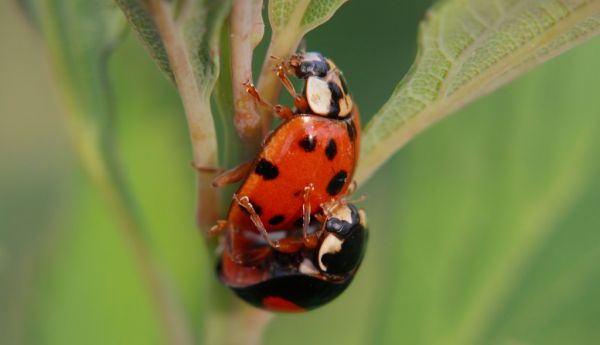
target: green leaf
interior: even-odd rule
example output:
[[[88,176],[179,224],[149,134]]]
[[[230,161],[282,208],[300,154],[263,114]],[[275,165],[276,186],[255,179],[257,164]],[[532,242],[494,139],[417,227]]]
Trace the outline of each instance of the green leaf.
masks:
[[[138,31],[143,42],[154,57],[159,57],[158,64],[165,64],[164,55],[168,58],[168,65],[174,79],[185,110],[193,153],[194,166],[215,170],[219,165],[219,156],[215,126],[211,106],[211,97],[219,72],[220,48],[219,44],[221,28],[232,4],[230,0],[178,1],[172,2],[161,0],[116,0],[127,16],[131,25]],[[215,222],[219,212],[217,204],[213,202],[217,197],[217,191],[209,185],[214,173],[198,173],[198,218],[200,226],[205,230],[209,229]],[[143,34],[147,28],[151,34],[147,35]]]
[[[108,76],[108,60],[112,53],[112,49],[122,36],[126,22],[115,3],[108,0],[98,1],[76,0],[39,0],[29,5],[39,17],[40,30],[47,43],[65,108],[71,136],[78,154],[86,171],[111,208],[127,247],[136,264],[136,269],[152,299],[155,315],[160,321],[161,330],[166,338],[173,342],[190,343],[190,335],[185,318],[170,288],[169,277],[160,272],[147,239],[148,233],[143,223],[121,167],[116,141],[116,132],[114,96]]]
[[[372,246],[382,251],[367,253],[387,263],[387,268],[380,269],[379,291],[387,291],[372,322],[373,338],[367,343],[388,344],[553,344],[595,344],[600,334],[595,322],[600,317],[598,261],[600,257],[598,205],[600,194],[599,169],[600,135],[599,98],[595,96],[600,85],[594,73],[599,67],[600,40],[595,40],[560,57],[495,94],[468,107],[416,140],[391,161],[380,177],[372,180],[370,195],[387,195],[388,209],[368,208],[374,238],[379,237]]]
[[[596,34],[600,31],[600,0],[500,0],[496,1],[478,0],[446,0],[438,3],[428,14],[421,27],[419,51],[416,61],[409,73],[396,88],[388,101],[367,125],[364,132],[360,165],[356,176],[358,181],[364,181],[395,152],[419,132],[470,102],[508,82],[533,67],[553,57]]]
[[[195,80],[200,91],[205,93],[205,97],[209,98],[219,73],[219,42],[222,26],[231,6],[231,0],[206,0],[201,2],[197,1],[192,2],[192,7],[185,10],[191,12],[187,18],[185,13],[181,13],[183,38],[186,45],[195,76]]]
[[[122,9],[135,32],[143,43],[147,51],[168,79],[175,83],[175,78],[171,69],[166,51],[158,29],[144,1],[130,0],[115,0]]]
[[[116,0],[126,15],[130,23],[135,29],[142,41],[160,66],[174,79],[181,97],[187,116],[194,154],[194,161],[197,166],[206,167],[216,167],[218,163],[217,142],[210,102],[210,98],[219,73],[219,41],[220,31],[231,4],[229,0],[212,0],[171,2],[160,0]]]
[[[271,41],[266,56],[285,57],[296,52],[298,46],[303,37],[310,31],[330,19],[340,6],[348,0],[269,0],[269,19],[272,30]],[[259,79],[258,89],[264,99],[272,103],[277,102],[281,86],[273,70],[276,64],[276,59],[267,59],[264,64]],[[262,111],[263,123],[270,124],[272,116],[268,111]]]
[[[300,39],[308,32],[330,19],[340,6],[348,0],[270,0],[269,5],[269,17],[274,35],[286,35]]]
[[[65,94],[64,100],[68,107],[68,112],[74,116],[70,118],[78,128],[84,127],[91,140],[97,140],[100,147],[104,146],[103,140],[108,140],[113,112],[111,101],[112,96],[107,77],[107,64],[112,49],[119,40],[125,28],[125,24],[117,8],[112,2],[107,0],[90,2],[82,0],[61,1],[57,0],[39,0],[28,3],[32,13],[36,13],[55,68]],[[81,18],[88,15],[92,16],[89,18]]]

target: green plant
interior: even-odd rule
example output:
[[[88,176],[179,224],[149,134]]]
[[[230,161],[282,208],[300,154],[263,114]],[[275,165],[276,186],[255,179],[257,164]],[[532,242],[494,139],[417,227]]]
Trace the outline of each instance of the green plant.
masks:
[[[106,67],[108,56],[119,41],[126,26],[121,10],[126,13],[130,23],[163,73],[176,85],[187,116],[195,165],[208,168],[234,164],[242,158],[252,155],[271,120],[269,114],[260,114],[244,95],[240,82],[251,79],[253,50],[262,37],[261,1],[202,1],[117,1],[120,10],[110,1],[40,1],[25,1],[25,6],[45,37],[61,86],[74,142],[86,169],[112,206],[131,249],[137,257],[138,267],[155,302],[164,332],[172,343],[191,343],[197,337],[171,289],[159,269],[130,188],[124,178],[115,144],[115,117],[112,93]],[[389,100],[365,127],[362,155],[357,179],[362,184],[398,149],[428,126],[477,98],[520,75],[525,71],[598,32],[600,1],[454,1],[441,1],[431,11],[421,29],[420,52],[415,65],[393,93]],[[497,278],[490,281],[458,324],[456,333],[450,333],[446,343],[476,343],[495,309],[497,298],[504,293],[515,274],[514,269],[544,234],[546,214],[532,206],[531,212],[539,215],[523,227],[534,230],[515,244],[506,262],[498,266]],[[282,56],[293,52],[305,34],[331,17],[343,1],[286,1],[270,0],[269,15],[273,32],[267,55]],[[242,325],[246,314],[254,313],[241,308],[216,288],[213,310],[207,312],[206,331],[212,343],[226,333],[228,318],[237,318]],[[214,173],[199,173],[197,180],[198,218],[202,230],[214,223],[219,214],[216,191],[208,187]],[[575,185],[560,183],[546,191],[548,203],[558,210],[578,188],[581,178],[556,169],[559,180],[569,181]],[[279,92],[274,75],[269,73],[271,60],[266,59],[258,81],[259,90],[271,101],[276,100]],[[212,115],[211,96],[224,127],[225,143],[233,147],[219,146]],[[576,164],[590,156],[584,149],[570,158]],[[245,33],[255,33],[246,39],[236,40]],[[223,24],[229,13],[229,26]]]

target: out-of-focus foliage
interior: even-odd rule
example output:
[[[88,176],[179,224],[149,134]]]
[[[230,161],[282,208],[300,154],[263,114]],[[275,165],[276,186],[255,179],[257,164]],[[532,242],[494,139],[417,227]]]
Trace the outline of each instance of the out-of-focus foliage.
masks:
[[[219,74],[220,50],[219,39],[224,22],[231,6],[231,0],[178,1],[147,0],[116,0],[134,30],[152,57],[161,69],[176,85],[186,112],[193,151],[193,161],[196,166],[213,167],[218,164],[218,149],[213,116],[211,108],[211,95]],[[199,176],[198,193],[209,195],[214,199],[216,194],[212,190],[207,192],[207,177]],[[203,204],[207,211],[199,213],[207,215],[217,213],[211,208]]]
[[[175,33],[163,31],[166,25],[164,16],[171,18],[176,26],[171,29],[180,30],[183,34],[180,48],[194,67],[194,80],[204,97],[209,97],[219,72],[218,39],[223,20],[226,16],[230,7],[231,0],[214,0],[196,1],[184,4],[177,2],[170,3],[159,1],[125,0],[115,0],[126,15],[131,26],[135,31],[156,63],[169,79],[174,80],[173,68],[170,64],[168,54],[165,48],[164,36],[167,35],[172,40]],[[185,6],[185,14],[182,10],[181,6]]]
[[[394,91],[390,98],[366,128],[362,148],[363,163],[357,172],[357,179],[362,182],[400,147],[425,128],[470,102],[495,89],[534,67],[600,32],[600,1],[592,0],[495,0],[447,0],[436,3],[421,26],[418,57],[411,70]]]
[[[326,308],[298,316],[278,316],[267,330],[266,344],[368,344],[595,344],[599,336],[597,325],[600,316],[599,225],[600,185],[598,179],[600,141],[598,83],[600,42],[597,38],[540,67],[496,93],[481,100],[423,134],[388,162],[362,189],[369,199],[361,205],[368,211],[371,234],[366,260],[350,290]],[[57,126],[59,109],[48,95],[51,88],[41,42],[8,3],[0,2],[0,37],[8,55],[0,64],[0,161],[0,306],[0,332],[0,343],[59,344],[155,344],[161,341],[149,297],[145,291],[111,214],[95,190],[66,155],[65,133]],[[204,247],[193,222],[194,182],[184,116],[174,88],[160,73],[136,39],[130,34],[111,60],[110,75],[116,97],[117,133],[126,171],[158,259],[174,279],[174,287],[200,333],[206,281],[214,279],[213,268],[206,265]],[[331,21],[308,36],[308,47],[332,57],[345,74],[365,120],[379,109],[414,59],[417,24],[429,4],[418,0],[397,2],[350,1]],[[376,15],[377,25],[365,24]]]

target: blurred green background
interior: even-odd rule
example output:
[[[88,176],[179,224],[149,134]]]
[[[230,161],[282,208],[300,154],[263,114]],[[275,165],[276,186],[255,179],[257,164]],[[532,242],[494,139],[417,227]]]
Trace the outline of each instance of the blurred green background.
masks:
[[[265,344],[597,344],[600,336],[600,181],[597,177],[600,169],[600,38],[595,38],[533,71],[498,92],[475,103],[425,132],[402,150],[361,189],[369,198],[362,205],[368,212],[372,238],[364,265],[348,292],[324,308],[307,314],[277,316],[265,332]],[[155,314],[110,211],[79,167],[69,142],[43,42],[11,1],[1,1],[0,10],[0,344],[158,344],[161,340]],[[111,75],[117,99],[118,135],[128,176],[150,233],[154,251],[200,333],[208,283],[214,276],[206,261],[207,252],[194,224],[194,178],[185,121],[179,100],[171,84],[163,78],[132,33],[128,35],[111,60]],[[344,71],[365,121],[383,104],[414,58],[417,25],[431,1],[353,1],[343,6],[333,19],[306,37],[309,48],[331,56]]]

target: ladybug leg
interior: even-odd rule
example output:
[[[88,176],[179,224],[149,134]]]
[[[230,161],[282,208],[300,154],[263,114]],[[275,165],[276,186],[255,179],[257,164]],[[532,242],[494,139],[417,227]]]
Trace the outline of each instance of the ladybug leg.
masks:
[[[229,223],[225,220],[217,220],[216,224],[206,233],[210,237],[215,237],[220,234],[226,229],[228,228]]]
[[[287,74],[283,65],[284,64],[278,64],[275,69],[275,71],[282,84],[294,99],[298,96],[293,85],[287,76]]]
[[[292,109],[286,106],[278,104],[279,105],[273,105],[265,100],[261,97],[253,84],[249,82],[243,84],[246,86],[246,90],[258,103],[267,108],[272,110],[276,114],[280,117],[284,119],[288,119],[294,115]]]
[[[312,183],[304,187],[303,204],[302,208],[303,210],[303,241],[305,246],[310,249],[315,248],[317,245],[318,236],[312,234],[308,235],[308,229],[310,224],[311,210],[310,199],[310,195],[315,189]]]
[[[227,250],[229,251],[231,258],[235,263],[240,265],[244,265],[251,261],[244,254],[243,249],[239,248],[239,244],[241,237],[240,231],[234,226],[228,226],[228,235],[226,238],[226,242]]]
[[[212,186],[217,188],[232,184],[238,182],[246,176],[253,163],[254,162],[250,161],[241,164],[231,169],[221,173],[214,178],[212,182]]]
[[[226,230],[227,230],[227,236],[225,236],[225,245],[232,261],[239,265],[247,265],[256,261],[254,257],[253,253],[248,254],[248,251],[243,249],[245,245],[239,229],[232,224],[225,220],[218,220],[216,224],[212,227],[208,233],[210,237],[216,236]]]
[[[268,234],[260,217],[256,212],[252,204],[247,196],[238,197],[236,193],[233,196],[234,200],[248,212],[251,220],[257,229],[264,239],[271,247],[276,248],[277,244],[272,240]]]
[[[269,253],[269,249],[260,251],[249,247],[248,239],[244,238],[244,235],[240,229],[234,226],[229,226],[225,244],[232,261],[239,265],[247,266],[250,265],[257,265],[263,257]]]
[[[325,229],[327,220],[330,219],[328,218],[330,217],[325,215],[325,210],[323,210],[323,213],[318,213],[314,215],[314,216],[321,225],[320,229],[317,232],[317,236],[319,239],[321,235]]]
[[[293,85],[289,79],[286,72],[285,66],[281,63],[277,65],[275,70],[278,77],[283,85],[293,98],[294,104],[299,111],[303,113],[308,110],[308,103],[306,99],[303,95],[298,95]]]
[[[302,248],[302,244],[292,239],[286,238],[282,239],[278,241],[273,241],[270,237],[259,216],[256,212],[253,206],[250,202],[247,196],[238,197],[237,194],[234,194],[233,199],[248,212],[251,220],[263,238],[269,246],[279,251],[286,253],[292,253],[296,252]]]
[[[315,216],[321,225],[321,226],[317,232],[317,236],[319,239],[325,230],[327,221],[330,217],[330,216],[325,214],[325,212],[324,212],[320,214],[316,214]]]
[[[363,194],[356,198],[351,198],[351,194],[352,194],[356,191],[357,187],[357,185],[356,181],[352,181],[343,195],[339,197],[339,202],[343,204],[355,203],[364,201],[365,200],[367,196]]]

